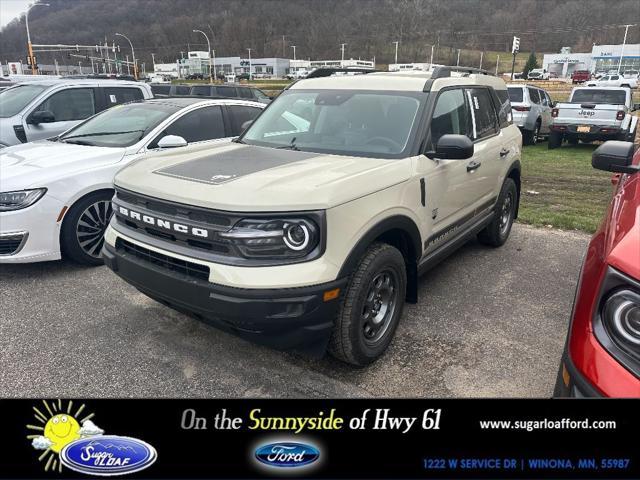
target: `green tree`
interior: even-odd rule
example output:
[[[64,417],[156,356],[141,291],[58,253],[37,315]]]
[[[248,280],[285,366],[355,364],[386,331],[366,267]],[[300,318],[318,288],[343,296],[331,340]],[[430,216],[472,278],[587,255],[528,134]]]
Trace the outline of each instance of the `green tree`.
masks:
[[[529,72],[534,69],[539,68],[540,68],[540,65],[538,64],[535,52],[531,52],[523,69],[523,78],[527,78]]]

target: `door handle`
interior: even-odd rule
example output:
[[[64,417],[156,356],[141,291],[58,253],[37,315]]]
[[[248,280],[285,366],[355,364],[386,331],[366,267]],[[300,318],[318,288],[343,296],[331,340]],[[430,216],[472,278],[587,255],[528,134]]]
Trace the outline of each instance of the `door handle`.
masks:
[[[503,158],[507,155],[509,154],[510,150],[508,149],[503,148],[500,152],[499,154],[501,158]]]
[[[481,166],[481,162],[476,161],[474,160],[469,163],[466,168],[467,170],[468,173],[477,169]]]

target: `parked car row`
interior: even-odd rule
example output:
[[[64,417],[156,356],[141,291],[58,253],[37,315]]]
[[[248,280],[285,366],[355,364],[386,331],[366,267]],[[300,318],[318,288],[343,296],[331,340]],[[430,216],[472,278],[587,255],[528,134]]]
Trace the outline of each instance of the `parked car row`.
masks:
[[[151,84],[151,89],[156,97],[177,96],[189,96],[224,97],[248,99],[266,104],[270,102],[271,98],[258,88],[242,85],[225,84],[221,85],[201,84],[194,85],[180,84]]]

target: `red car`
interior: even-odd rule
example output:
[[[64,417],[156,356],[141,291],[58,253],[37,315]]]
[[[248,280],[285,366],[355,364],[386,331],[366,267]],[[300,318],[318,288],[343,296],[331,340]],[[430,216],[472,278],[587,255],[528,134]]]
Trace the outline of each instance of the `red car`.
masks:
[[[634,154],[634,145],[628,142],[608,141],[593,152],[592,167],[616,173],[611,182],[617,185],[605,218],[601,226],[591,239],[578,283],[568,336],[555,387],[554,397],[587,397],[598,396],[621,397],[640,397],[640,150]]]
[[[583,83],[591,79],[591,73],[587,70],[577,70],[572,73],[571,77],[573,85],[574,84],[579,83]]]

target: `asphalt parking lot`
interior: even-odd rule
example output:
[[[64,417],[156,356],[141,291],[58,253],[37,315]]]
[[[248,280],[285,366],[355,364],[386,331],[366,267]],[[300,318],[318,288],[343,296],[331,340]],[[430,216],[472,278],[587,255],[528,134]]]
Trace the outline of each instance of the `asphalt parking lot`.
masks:
[[[0,396],[7,397],[445,397],[550,397],[564,340],[578,272],[589,237],[585,234],[534,228],[516,224],[507,245],[496,251],[471,242],[423,278],[420,285],[421,302],[408,307],[387,356],[368,368],[358,371],[329,358],[313,360],[256,346],[173,311],[145,297],[105,268],[84,268],[64,261],[27,265],[0,265]]]

